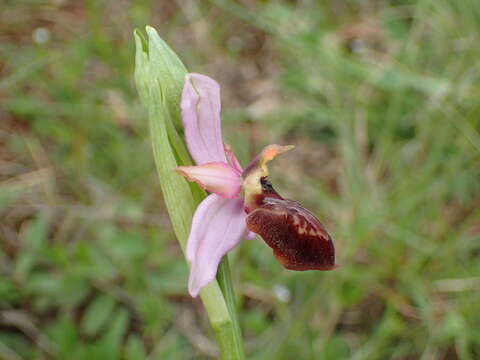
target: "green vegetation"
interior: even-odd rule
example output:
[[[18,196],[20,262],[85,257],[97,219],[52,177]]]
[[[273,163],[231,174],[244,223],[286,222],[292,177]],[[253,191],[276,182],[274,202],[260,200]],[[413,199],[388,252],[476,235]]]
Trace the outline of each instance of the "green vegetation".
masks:
[[[480,107],[480,4],[477,0],[333,1],[130,1],[6,0],[0,10],[0,359],[210,359],[217,353],[214,337],[200,303],[186,295],[187,269],[166,214],[155,170],[148,132],[148,118],[134,86],[134,28],[152,24],[181,57],[190,70],[208,74],[222,83],[224,134],[244,164],[262,145],[274,142],[296,144],[296,150],[275,161],[271,169],[278,192],[299,201],[319,215],[335,239],[340,268],[330,273],[284,271],[261,240],[245,241],[230,257],[248,359],[476,359],[480,357]]]

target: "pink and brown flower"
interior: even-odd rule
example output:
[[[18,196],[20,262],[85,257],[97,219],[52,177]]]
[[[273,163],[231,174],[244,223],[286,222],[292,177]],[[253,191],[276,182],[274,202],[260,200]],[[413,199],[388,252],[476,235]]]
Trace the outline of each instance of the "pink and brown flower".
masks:
[[[191,73],[186,76],[181,102],[182,119],[187,147],[197,166],[179,166],[175,170],[189,181],[195,182],[203,189],[211,193],[199,205],[193,217],[191,229],[187,244],[186,256],[191,265],[188,288],[191,296],[196,297],[201,289],[215,278],[218,265],[224,255],[238,244],[242,238],[251,237],[258,233],[273,250],[275,257],[289,270],[330,270],[336,267],[333,243],[330,236],[317,218],[298,203],[281,197],[273,188],[268,179],[268,169],[266,164],[280,154],[290,150],[294,146],[268,145],[244,170],[228,145],[224,144],[221,131],[220,104],[220,88],[217,82],[207,76]]]

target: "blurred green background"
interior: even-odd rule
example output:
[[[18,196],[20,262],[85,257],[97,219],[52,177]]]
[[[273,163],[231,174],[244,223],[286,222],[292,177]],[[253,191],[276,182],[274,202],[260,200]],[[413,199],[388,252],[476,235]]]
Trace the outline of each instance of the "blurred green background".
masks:
[[[190,71],[205,73],[222,83],[223,133],[245,165],[251,154],[269,142],[296,144],[296,150],[281,157],[272,165],[273,181],[280,194],[298,200],[321,217],[334,237],[340,268],[330,273],[285,271],[260,239],[244,242],[231,256],[240,314],[249,359],[480,359],[480,2],[476,0],[329,0],[262,0],[162,1],[146,0],[3,0],[0,4],[0,359],[212,359],[217,349],[200,302],[186,295],[187,269],[164,210],[149,143],[147,119],[133,84],[134,52],[132,30],[150,23],[181,57]]]

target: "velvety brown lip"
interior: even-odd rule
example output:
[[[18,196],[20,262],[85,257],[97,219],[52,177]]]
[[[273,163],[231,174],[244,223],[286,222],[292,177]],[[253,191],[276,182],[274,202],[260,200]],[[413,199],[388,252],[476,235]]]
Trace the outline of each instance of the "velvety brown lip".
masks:
[[[270,182],[265,177],[261,179],[262,193],[258,195],[253,203],[256,208],[248,209],[248,215],[246,220],[248,229],[253,232],[259,234],[262,238],[273,250],[274,255],[285,268],[298,271],[311,270],[318,270],[325,271],[335,269],[335,251],[332,239],[324,227],[316,217],[297,202],[282,198],[274,189]]]

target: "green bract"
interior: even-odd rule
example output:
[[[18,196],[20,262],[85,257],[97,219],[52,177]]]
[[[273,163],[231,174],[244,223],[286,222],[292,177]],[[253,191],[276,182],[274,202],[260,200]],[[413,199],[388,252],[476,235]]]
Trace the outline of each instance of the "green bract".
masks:
[[[139,92],[145,104],[149,81],[156,80],[162,84],[165,100],[172,115],[177,127],[180,123],[180,113],[179,108],[181,92],[183,87],[184,80],[187,70],[182,62],[169,46],[161,39],[154,28],[147,26],[146,30],[148,37],[148,43],[139,31],[135,31],[136,46],[137,50],[136,57],[137,66],[135,75]]]

